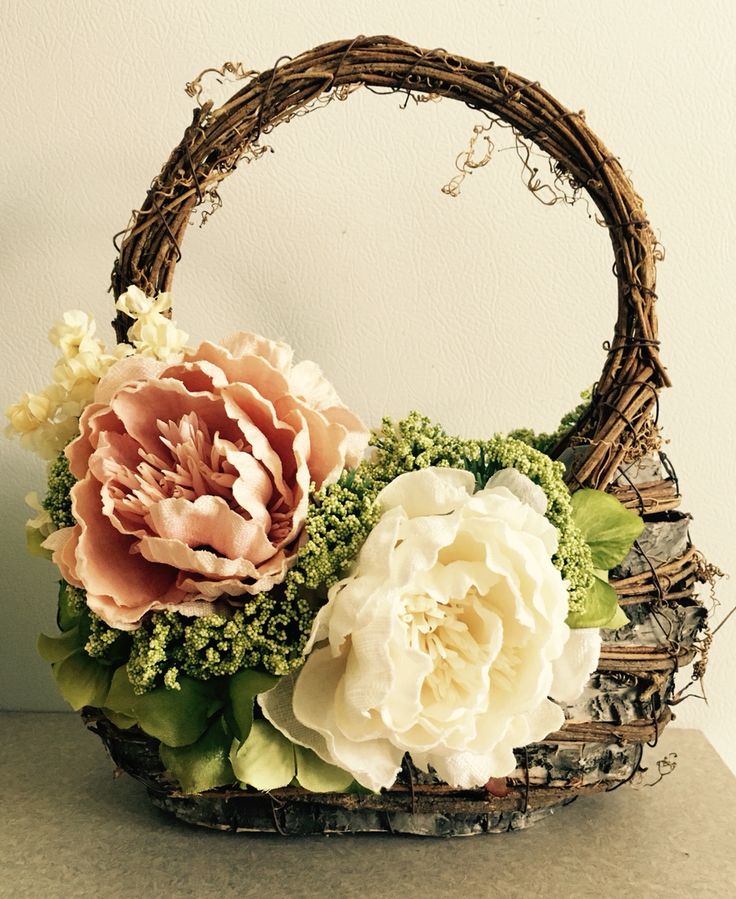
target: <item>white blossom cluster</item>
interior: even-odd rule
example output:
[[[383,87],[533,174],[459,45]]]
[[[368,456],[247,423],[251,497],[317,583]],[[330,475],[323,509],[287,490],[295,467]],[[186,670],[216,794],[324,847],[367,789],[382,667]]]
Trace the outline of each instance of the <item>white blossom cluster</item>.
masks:
[[[23,446],[51,461],[78,432],[78,420],[84,407],[93,401],[96,387],[100,380],[117,361],[134,353],[166,361],[178,356],[185,347],[189,336],[177,328],[167,315],[171,308],[170,294],[161,294],[155,298],[148,298],[138,287],[131,287],[117,300],[116,307],[135,320],[128,332],[129,343],[120,343],[110,349],[96,335],[96,323],[87,313],[77,310],[67,311],[49,332],[49,339],[62,353],[54,365],[51,384],[38,393],[25,393],[18,402],[7,408],[5,414],[9,421],[5,431],[8,436],[19,435]]]

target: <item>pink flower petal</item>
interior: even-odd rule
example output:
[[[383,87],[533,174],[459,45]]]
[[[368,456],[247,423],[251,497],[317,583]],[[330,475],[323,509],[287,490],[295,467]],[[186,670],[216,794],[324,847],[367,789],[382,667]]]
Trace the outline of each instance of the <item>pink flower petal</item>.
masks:
[[[78,525],[57,530],[47,537],[41,546],[53,551],[52,561],[59,569],[65,581],[75,587],[83,589],[83,584],[78,578],[76,572],[76,550],[78,543],[80,529]]]
[[[192,361],[199,360],[209,363],[219,368],[225,375],[230,383],[238,383],[249,384],[255,387],[261,395],[272,401],[288,392],[288,383],[285,376],[286,370],[278,362],[279,352],[273,354],[274,362],[268,356],[252,355],[240,355],[231,352],[225,347],[205,342],[187,359]],[[235,349],[239,344],[234,343]]]
[[[226,559],[217,561],[236,560],[247,560],[255,566],[273,555],[274,550],[263,527],[255,521],[246,519],[230,508],[224,499],[209,495],[197,497],[194,502],[184,499],[166,499],[152,506],[149,511],[148,520],[155,534],[160,537],[180,542],[193,550],[204,545]],[[153,559],[168,564],[175,564],[166,559]],[[213,552],[202,554],[212,556]]]
[[[210,580],[192,573],[181,572],[177,581],[177,585],[188,593],[214,600],[224,596],[240,596],[246,594],[254,595],[269,590],[283,581],[286,574],[295,561],[295,556],[288,556],[281,550],[272,558],[259,567],[256,579],[252,581],[240,578],[228,578],[220,580]]]
[[[325,378],[319,366],[310,361],[303,361],[293,367],[289,375],[289,393],[304,405],[320,414],[328,424],[342,425],[345,430],[342,446],[345,457],[345,467],[356,467],[362,459],[368,444],[369,432],[363,422],[343,404],[333,386]]]
[[[357,467],[364,458],[368,443],[370,432],[361,419],[345,407],[340,406],[322,410],[322,413],[329,422],[342,425],[346,432],[342,445],[345,456],[345,467],[350,468]]]
[[[139,381],[145,381],[157,378],[169,363],[162,362],[153,358],[135,354],[124,358],[112,366],[99,382],[95,391],[95,403],[109,405],[113,396],[122,386]]]
[[[225,373],[218,366],[202,359],[196,362],[190,361],[168,366],[162,373],[161,377],[178,380],[191,392],[213,392],[227,385],[228,379]]]
[[[306,360],[294,366],[289,373],[288,382],[290,395],[303,402],[316,411],[322,411],[331,407],[341,405],[340,399],[334,387],[324,376],[319,366],[314,362]]]
[[[179,540],[160,537],[144,536],[137,544],[136,549],[145,560],[169,566],[178,572],[201,575],[209,580],[254,578],[258,578],[258,570],[255,564],[247,559],[232,559],[222,557],[211,551],[202,549],[196,551]]]
[[[232,494],[237,503],[253,520],[257,522],[268,532],[272,522],[271,516],[268,511],[268,506],[273,494],[273,483],[264,466],[249,453],[231,450],[227,451],[227,460],[238,472],[238,476],[232,486]]]
[[[266,400],[250,385],[234,383],[221,391],[228,415],[237,422],[241,432],[250,445],[250,450],[255,458],[262,463],[272,476],[276,490],[284,496],[289,495],[291,491],[286,482],[293,477],[296,467],[293,454],[294,428],[278,419],[273,405]]]
[[[73,514],[80,523],[80,532],[76,555],[76,572],[88,593],[111,596],[117,605],[136,608],[161,598],[172,588],[176,578],[176,572],[166,566],[151,564],[134,553],[135,539],[118,532],[103,513],[99,485],[92,475],[74,485],[71,492]]]
[[[307,461],[311,477],[318,489],[337,480],[344,468],[344,454],[340,449],[346,436],[345,429],[340,425],[328,423],[322,414],[309,408],[290,397],[283,397],[277,405],[277,412],[284,421],[293,422],[295,412],[305,421],[309,434],[310,445]]]
[[[290,370],[293,354],[292,348],[287,343],[274,341],[252,332],[241,331],[230,335],[221,341],[220,345],[231,354],[233,358],[247,359],[251,357],[261,357],[277,370],[285,374]]]
[[[190,394],[181,382],[171,379],[136,384],[122,388],[111,401],[111,407],[123,423],[127,432],[141,445],[145,452],[161,455],[164,447],[158,422],[179,422],[184,416],[193,413],[209,428],[211,434],[218,432],[227,439],[237,440],[240,435],[236,424],[228,419],[221,399],[212,393]]]
[[[202,607],[210,603],[192,601],[186,593],[177,589],[173,589],[163,597],[157,600],[150,601],[138,607],[125,607],[117,605],[112,597],[104,595],[87,594],[87,603],[90,609],[101,618],[110,626],[121,630],[130,631],[136,629],[145,615],[152,611],[175,611],[184,615],[199,616],[203,614]]]
[[[124,432],[124,428],[114,412],[107,406],[97,403],[92,403],[85,408],[80,418],[80,436],[67,445],[65,451],[71,473],[78,479],[84,478],[86,474],[89,458],[96,448],[101,431]]]

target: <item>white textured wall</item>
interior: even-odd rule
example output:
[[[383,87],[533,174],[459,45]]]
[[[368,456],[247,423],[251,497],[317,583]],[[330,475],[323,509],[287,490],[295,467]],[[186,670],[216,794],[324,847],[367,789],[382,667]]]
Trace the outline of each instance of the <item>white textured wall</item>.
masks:
[[[45,384],[53,354],[44,337],[52,321],[70,307],[90,310],[104,330],[112,308],[106,290],[114,254],[110,236],[121,229],[190,119],[191,102],[182,89],[203,67],[237,59],[258,70],[325,41],[359,34],[390,33],[428,48],[440,46],[477,59],[491,59],[540,82],[571,108],[586,110],[589,122],[627,167],[668,252],[659,280],[663,354],[676,386],[663,397],[661,417],[699,546],[722,568],[736,571],[733,448],[736,443],[736,389],[732,359],[736,312],[732,301],[734,212],[730,165],[734,160],[734,6],[729,0],[696,3],[466,0],[462,3],[373,2],[357,9],[346,3],[165,0],[34,2],[0,0],[0,72],[3,88],[0,242],[2,406]],[[362,93],[277,131],[268,139],[276,153],[236,174],[222,189],[225,205],[202,231],[191,229],[174,291],[178,321],[197,340],[245,327],[292,341],[301,357],[318,359],[341,393],[370,422],[418,407],[460,433],[485,434],[525,423],[551,428],[601,370],[603,340],[611,335],[616,303],[608,239],[582,208],[543,207],[522,188],[516,155],[500,151],[488,168],[468,179],[458,200],[439,191],[479,116],[449,101],[400,109],[400,99]],[[24,556],[22,495],[40,485],[42,466],[5,440],[0,445],[3,482],[0,689],[4,708],[61,709],[49,672],[33,651],[37,631],[52,628],[55,596],[52,566]],[[733,684],[736,619],[722,630],[712,650],[707,687],[710,705],[692,699],[677,709],[678,723],[701,728],[736,770]],[[734,583],[725,581],[717,591],[724,610],[734,603]]]

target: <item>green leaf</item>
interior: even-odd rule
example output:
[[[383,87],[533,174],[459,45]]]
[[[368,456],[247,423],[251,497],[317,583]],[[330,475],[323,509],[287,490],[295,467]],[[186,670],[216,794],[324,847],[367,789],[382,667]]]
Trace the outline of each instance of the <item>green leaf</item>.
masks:
[[[136,701],[140,698],[135,694],[129,679],[126,667],[124,664],[114,672],[106,701],[105,710],[136,720],[135,710]]]
[[[217,679],[204,682],[187,677],[179,677],[180,690],[171,690],[163,686],[141,696],[135,693],[128,677],[126,665],[122,665],[114,672],[104,708],[138,723],[145,732],[172,748],[194,744],[207,728],[209,717],[224,704],[220,695],[221,685]]]
[[[206,730],[209,717],[223,705],[223,700],[218,694],[220,690],[220,683],[214,679],[206,682],[183,676],[179,678],[180,690],[169,689],[163,686],[137,697],[133,709],[133,715],[138,719],[139,725],[145,732],[169,746],[174,747],[186,746],[195,742]]]
[[[233,741],[230,757],[234,773],[242,785],[249,785],[260,790],[268,790],[289,785],[295,776],[296,764],[293,744],[266,720],[257,720],[252,723],[251,730],[245,742],[239,744],[237,740]]]
[[[606,629],[616,629],[625,626],[631,622],[624,610],[621,606],[617,606],[617,609],[612,619],[607,622],[605,626]]]
[[[244,742],[247,738],[253,721],[253,712],[255,696],[260,693],[269,691],[278,682],[278,677],[254,670],[243,670],[231,677],[228,686],[231,714],[230,719],[235,735],[240,742]]]
[[[46,538],[39,529],[26,526],[25,530],[26,548],[30,555],[43,558],[50,560],[53,554],[51,550],[43,548],[41,545]]]
[[[358,781],[353,780],[350,786],[345,790],[343,792],[353,795],[364,796],[374,795],[374,791],[361,785]]]
[[[297,779],[303,788],[313,792],[345,792],[354,782],[353,775],[336,766],[327,763],[311,750],[295,745]]]
[[[615,497],[601,491],[586,489],[581,489],[572,495],[573,519],[592,551],[594,567],[608,570],[619,564],[627,555],[634,541],[641,533],[644,527],[644,522],[637,514],[625,508]]]
[[[605,627],[614,617],[619,607],[616,592],[609,584],[595,576],[593,585],[586,598],[583,610],[579,612],[569,612],[567,619],[567,625],[572,628],[578,628]]]
[[[48,636],[44,634],[40,634],[37,641],[37,651],[45,661],[52,663],[61,662],[84,646],[78,628],[76,627],[56,636]]]
[[[160,744],[160,757],[167,769],[177,779],[184,793],[198,793],[219,786],[234,783],[236,779],[229,758],[232,736],[227,730],[222,716],[218,716],[203,735],[193,744],[178,748]]]
[[[59,588],[58,603],[57,622],[60,630],[65,631],[69,630],[78,624],[81,614],[78,602],[69,592],[67,584],[62,581]]]
[[[64,699],[77,711],[85,706],[104,707],[111,679],[111,668],[100,664],[88,656],[81,648],[63,660],[53,665],[53,671],[59,689]]]

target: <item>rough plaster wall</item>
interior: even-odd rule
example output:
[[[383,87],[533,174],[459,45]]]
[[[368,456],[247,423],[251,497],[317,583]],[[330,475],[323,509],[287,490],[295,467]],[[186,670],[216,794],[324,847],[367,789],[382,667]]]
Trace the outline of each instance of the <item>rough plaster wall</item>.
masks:
[[[68,308],[86,308],[105,330],[112,308],[106,290],[114,253],[111,243],[191,117],[183,85],[203,68],[234,59],[258,70],[329,39],[386,32],[427,47],[441,46],[478,59],[492,59],[542,83],[572,109],[585,109],[590,123],[628,168],[668,251],[659,279],[663,355],[676,386],[662,398],[662,420],[684,491],[684,508],[694,513],[693,537],[715,563],[735,571],[732,449],[736,441],[736,390],[732,358],[734,210],[730,181],[734,125],[734,6],[727,0],[693,3],[503,2],[499,0],[349,4],[308,0],[273,3],[244,0],[31,3],[1,0],[0,61],[5,109],[0,167],[0,251],[2,406],[46,382],[53,354],[44,337],[52,321]],[[523,189],[514,151],[498,153],[489,167],[468,180],[455,201],[439,192],[480,116],[447,101],[400,108],[400,100],[362,93],[272,134],[273,155],[240,172],[223,187],[224,206],[203,230],[190,232],[176,282],[177,318],[194,339],[217,337],[243,326],[291,341],[301,357],[318,359],[344,398],[370,422],[419,407],[454,431],[477,435],[524,424],[549,429],[599,373],[615,316],[615,286],[607,237],[580,206],[544,208]],[[52,628],[55,590],[52,566],[24,556],[22,495],[40,485],[41,465],[6,440],[0,443],[3,480],[1,705],[6,708],[61,709],[47,666],[33,652],[36,632]],[[693,699],[678,709],[678,723],[701,728],[735,770],[733,677],[736,621],[723,629],[712,651],[708,682],[710,706]],[[718,594],[725,610],[734,603],[734,582],[722,582]]]

